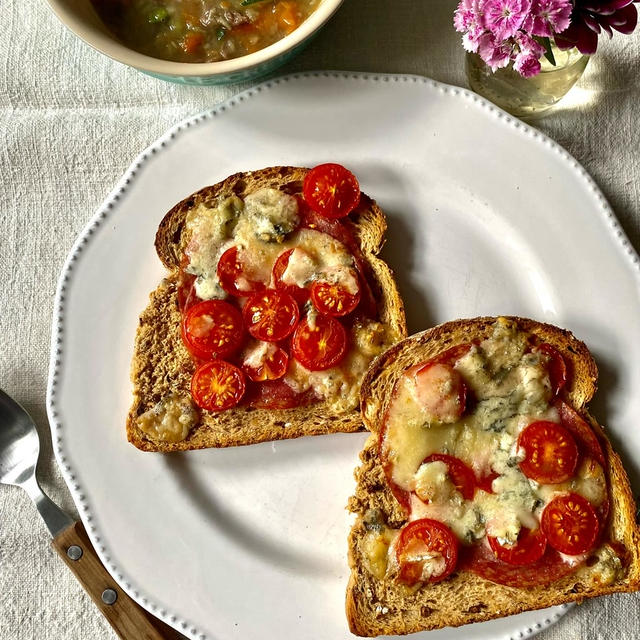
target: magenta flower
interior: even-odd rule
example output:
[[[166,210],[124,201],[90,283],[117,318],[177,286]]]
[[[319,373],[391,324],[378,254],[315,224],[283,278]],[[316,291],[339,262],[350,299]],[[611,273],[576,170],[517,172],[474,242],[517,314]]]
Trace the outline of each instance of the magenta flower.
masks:
[[[531,54],[521,53],[516,56],[514,63],[514,70],[524,77],[527,78],[533,77],[539,73],[541,69],[541,64],[539,58]]]
[[[477,52],[479,38],[485,30],[482,23],[483,11],[485,0],[461,0],[457,9],[454,14],[454,25],[456,30],[463,33],[462,41],[464,49],[470,52]]]
[[[484,25],[494,36],[498,40],[505,40],[514,36],[525,20],[531,8],[532,0],[487,0],[484,9]]]
[[[637,27],[638,15],[636,5],[640,0],[460,0],[453,19],[456,30],[462,33],[463,46],[467,51],[477,53],[493,71],[513,63],[513,68],[524,77],[530,77],[540,72],[540,60],[554,41],[557,46],[563,49],[574,47],[587,54],[596,52],[599,35],[604,32],[611,36],[614,30],[628,35]]]
[[[537,40],[527,33],[523,32],[519,32],[514,39],[517,45],[520,54],[531,55],[535,56],[537,60],[542,57],[546,50],[544,46],[540,44]]]
[[[513,51],[513,43],[509,40],[497,40],[493,34],[488,32],[479,37],[478,43],[478,54],[489,67],[494,71],[507,66],[511,60]]]
[[[454,14],[454,26],[458,32],[464,32],[477,26],[479,21],[478,0],[460,0],[459,4]]]
[[[573,7],[571,0],[532,0],[531,11],[524,24],[524,29],[535,36],[550,37],[555,34],[563,32],[569,26],[571,14]]]

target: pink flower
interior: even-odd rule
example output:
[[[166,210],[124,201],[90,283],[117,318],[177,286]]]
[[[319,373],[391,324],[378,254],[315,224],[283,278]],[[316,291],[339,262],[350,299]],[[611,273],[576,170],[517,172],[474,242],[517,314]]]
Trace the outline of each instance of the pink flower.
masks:
[[[510,62],[513,51],[513,45],[511,41],[507,40],[497,40],[492,33],[486,32],[478,40],[478,48],[477,52],[486,64],[494,71],[500,68],[506,67]]]
[[[531,8],[532,0],[486,0],[484,11],[484,26],[495,36],[496,40],[505,40],[515,35],[525,20]]]
[[[477,52],[479,38],[485,30],[483,24],[482,18],[484,5],[486,0],[460,0],[458,7],[455,12],[454,17],[454,25],[456,30],[463,33],[462,41],[464,49],[471,52]]]
[[[570,25],[570,18],[573,7],[571,0],[532,0],[531,12],[524,22],[523,28],[535,36],[550,37],[565,30]]]
[[[527,53],[521,53],[516,56],[513,67],[519,74],[525,78],[529,78],[538,74],[541,69],[541,64],[538,58],[534,55]]]
[[[524,32],[519,32],[514,38],[518,46],[521,53],[532,55],[539,59],[546,51],[545,47],[538,42],[535,38]]]
[[[462,39],[463,48],[467,51],[473,53],[477,53],[479,44],[479,40],[481,33],[474,33],[468,32],[463,34]]]
[[[477,4],[475,0],[460,0],[459,4],[454,14],[454,26],[458,32],[464,32],[468,30],[476,18],[475,5]]]
[[[459,4],[454,14],[454,26],[458,32],[485,30],[482,21],[483,11],[486,0],[460,0]]]
[[[575,12],[574,6],[582,1],[590,13],[594,11],[592,4],[595,0],[459,0],[453,21],[456,30],[462,33],[462,44],[467,51],[477,53],[493,71],[513,63],[513,68],[524,77],[534,76],[542,70],[540,60],[546,51],[545,46],[539,42],[540,38],[556,37],[557,44],[563,39],[556,35],[566,31],[566,40],[574,25],[570,24]],[[596,0],[607,6],[598,10],[607,16],[620,6],[631,5],[639,0]],[[612,28],[619,28],[612,24]]]

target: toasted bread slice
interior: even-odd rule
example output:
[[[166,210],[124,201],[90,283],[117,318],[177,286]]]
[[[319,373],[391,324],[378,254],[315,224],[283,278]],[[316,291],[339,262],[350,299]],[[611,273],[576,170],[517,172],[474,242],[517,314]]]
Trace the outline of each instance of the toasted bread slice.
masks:
[[[357,483],[355,495],[350,499],[349,508],[358,516],[349,537],[349,559],[351,574],[347,589],[346,610],[351,632],[361,636],[404,634],[449,626],[453,627],[615,592],[628,592],[640,589],[640,532],[635,519],[635,506],[628,479],[619,457],[613,450],[603,430],[586,411],[586,406],[596,391],[597,369],[587,347],[569,332],[550,325],[520,318],[509,318],[522,330],[552,345],[561,353],[568,365],[569,381],[564,391],[566,401],[588,419],[605,449],[611,509],[604,538],[612,543],[600,548],[574,573],[548,585],[528,588],[515,588],[494,583],[461,569],[442,582],[424,585],[415,591],[387,579],[376,579],[365,567],[363,544],[367,531],[365,513],[378,513],[390,528],[400,528],[406,521],[406,516],[388,487],[378,456],[378,432],[396,382],[408,367],[430,359],[454,345],[489,338],[496,318],[476,318],[445,323],[406,339],[392,347],[373,362],[361,386],[361,407],[366,427],[372,432],[361,454],[361,465],[355,472]],[[623,565],[612,580],[607,551],[613,548]]]
[[[189,212],[202,204],[212,206],[222,198],[235,195],[241,198],[261,188],[275,188],[292,195],[300,194],[307,169],[292,167],[273,167],[255,171],[235,174],[217,184],[200,190],[176,205],[165,215],[157,230],[155,245],[158,256],[170,273],[151,295],[149,304],[141,315],[136,337],[131,374],[134,390],[134,400],[127,419],[127,435],[130,442],[144,451],[171,451],[240,445],[302,436],[362,430],[362,423],[358,409],[342,412],[333,411],[326,402],[285,410],[254,409],[242,406],[217,413],[201,412],[197,423],[190,431],[187,438],[178,442],[166,442],[150,439],[137,425],[137,418],[171,394],[188,396],[191,378],[195,366],[181,339],[180,331],[181,317],[177,300],[179,266],[189,239],[185,223]],[[384,324],[394,341],[406,336],[406,325],[403,306],[390,268],[377,256],[383,246],[386,223],[384,213],[372,199],[362,193],[360,205],[345,221],[359,244],[369,272],[369,279],[377,304],[378,320]]]

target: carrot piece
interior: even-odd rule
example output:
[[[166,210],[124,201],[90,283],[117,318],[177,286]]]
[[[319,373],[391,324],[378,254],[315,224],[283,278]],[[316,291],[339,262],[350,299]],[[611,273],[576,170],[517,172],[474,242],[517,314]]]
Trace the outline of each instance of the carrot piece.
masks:
[[[195,53],[202,43],[204,38],[203,34],[194,32],[190,32],[186,34],[181,43],[183,49],[187,54]]]
[[[296,4],[290,0],[283,0],[276,5],[275,10],[275,16],[279,27],[287,34],[288,34],[295,30],[302,22],[300,13]]]

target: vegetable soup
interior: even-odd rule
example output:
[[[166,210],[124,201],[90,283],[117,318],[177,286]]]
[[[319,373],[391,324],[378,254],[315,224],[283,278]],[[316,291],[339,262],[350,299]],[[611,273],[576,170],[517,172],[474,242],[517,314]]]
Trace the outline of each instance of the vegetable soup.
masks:
[[[292,32],[317,8],[322,0],[92,0],[92,4],[106,25],[129,47],[152,57],[181,62],[212,62],[239,57],[259,50],[276,42]]]

